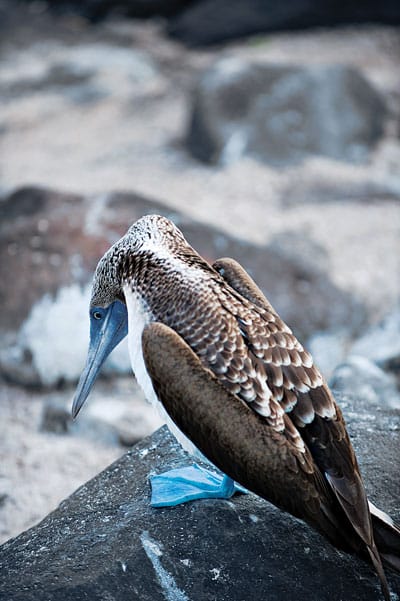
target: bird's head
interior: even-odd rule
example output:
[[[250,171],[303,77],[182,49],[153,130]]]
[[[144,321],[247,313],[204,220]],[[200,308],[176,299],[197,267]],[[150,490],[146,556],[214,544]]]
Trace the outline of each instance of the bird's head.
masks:
[[[90,342],[86,364],[80,378],[73,402],[72,415],[76,417],[88,396],[104,362],[113,349],[123,340],[128,333],[128,315],[123,290],[124,279],[129,275],[129,270],[135,265],[135,257],[145,252],[153,252],[162,249],[172,252],[180,245],[187,245],[182,233],[171,221],[158,215],[147,215],[135,222],[129,229],[125,236],[113,245],[99,261],[94,275],[89,313],[90,319]]]
[[[73,401],[72,414],[75,419],[89,394],[104,362],[111,352],[128,333],[128,318],[126,306],[123,297],[120,283],[118,279],[118,272],[119,240],[102,258],[99,262],[94,275],[89,312],[90,326],[90,343],[85,367],[81,375]]]

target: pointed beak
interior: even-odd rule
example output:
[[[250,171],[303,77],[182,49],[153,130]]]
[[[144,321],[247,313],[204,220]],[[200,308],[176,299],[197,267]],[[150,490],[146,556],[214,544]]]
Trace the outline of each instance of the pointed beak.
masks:
[[[119,301],[116,301],[107,308],[92,308],[90,314],[90,342],[86,365],[81,375],[73,401],[72,412],[73,419],[77,416],[92,388],[98,374],[105,360],[111,352],[128,333],[128,316],[125,304]]]

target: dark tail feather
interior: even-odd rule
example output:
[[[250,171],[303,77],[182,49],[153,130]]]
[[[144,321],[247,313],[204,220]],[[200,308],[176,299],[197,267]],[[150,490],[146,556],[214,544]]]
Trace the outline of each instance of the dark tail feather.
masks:
[[[375,545],[371,546],[366,546],[372,563],[379,577],[383,594],[386,601],[390,601],[390,593],[385,573],[383,567],[381,558],[377,548]]]
[[[400,573],[400,526],[393,522],[389,515],[379,509],[369,501],[369,505],[372,521],[374,535],[374,539],[380,555],[385,565]]]

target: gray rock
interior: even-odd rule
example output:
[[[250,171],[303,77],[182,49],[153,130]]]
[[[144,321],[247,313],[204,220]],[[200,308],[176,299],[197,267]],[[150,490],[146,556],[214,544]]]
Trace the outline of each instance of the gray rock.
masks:
[[[60,399],[55,398],[51,398],[44,404],[40,429],[43,431],[50,432],[59,434],[63,434],[67,433],[71,426],[72,422],[72,418],[70,408],[66,403],[60,402]]]
[[[173,17],[169,25],[169,33],[190,46],[218,44],[224,41],[265,32],[296,30],[315,27],[330,27],[341,24],[381,22],[393,25],[400,22],[400,9],[396,0],[386,0],[378,3],[373,0],[363,0],[362,5],[356,0],[352,0],[345,3],[327,2],[320,3],[315,0],[294,0],[277,3],[272,0],[219,0],[201,0],[194,2],[188,2],[187,8]]]
[[[0,202],[0,250],[7,259],[0,263],[0,294],[3,310],[0,314],[0,333],[3,342],[0,352],[0,372],[11,381],[31,385],[53,386],[59,383],[75,381],[79,376],[86,357],[89,321],[87,315],[92,276],[98,260],[114,241],[120,237],[135,220],[147,213],[161,213],[176,222],[193,246],[210,262],[224,255],[234,257],[251,273],[281,315],[304,339],[314,331],[333,327],[345,323],[349,330],[357,330],[365,317],[365,308],[349,294],[340,290],[330,281],[324,262],[316,264],[312,258],[315,245],[306,239],[296,245],[296,254],[281,242],[264,247],[229,236],[220,230],[195,221],[159,203],[134,194],[112,194],[88,198],[36,188],[22,188]],[[131,370],[126,346],[120,345],[110,358],[107,371],[111,374],[127,373]]]
[[[86,18],[96,22],[109,16],[116,15],[117,17],[126,16],[134,18],[147,18],[157,16],[162,16],[166,17],[174,15],[183,9],[188,4],[188,0],[86,0],[82,2],[74,0],[49,0],[46,4],[51,8],[56,8],[57,11],[68,12],[76,12]]]
[[[319,244],[299,231],[292,230],[288,230],[276,234],[272,239],[270,245],[270,249],[274,250],[280,256],[290,260],[298,269],[300,274],[302,271],[306,279],[310,272],[319,273],[329,270],[329,259],[328,252]]]
[[[400,308],[397,308],[380,323],[371,327],[362,337],[355,341],[350,350],[351,354],[363,356],[372,361],[384,369],[393,372],[397,378],[399,387],[400,387]]]
[[[112,390],[107,395],[104,383],[101,390],[97,389],[93,402],[89,402],[82,419],[76,420],[70,430],[82,437],[93,436],[128,447],[135,444],[147,436],[165,422],[160,417],[156,411],[151,409],[145,400],[142,391],[130,380],[130,385],[121,391],[121,380],[117,386],[115,379],[112,384]],[[68,407],[70,411],[70,402]]]
[[[307,346],[318,366],[335,389],[358,396],[365,396],[371,403],[380,402],[400,406],[400,310],[395,310],[379,323],[372,326],[359,338],[355,340],[350,338],[348,330],[337,328],[331,331],[323,331],[314,333],[307,342]]]
[[[348,347],[350,343],[349,338],[349,334],[343,329],[338,328],[331,331],[323,331],[314,333],[307,342],[307,348],[313,357],[314,361],[326,379],[329,380],[337,366],[345,361]]]
[[[384,371],[366,357],[352,355],[343,363],[337,366],[331,378],[329,383],[332,388],[359,398],[363,398],[365,402],[374,405],[384,406],[400,409],[400,394],[396,387],[396,382],[394,377]]]
[[[249,155],[271,164],[280,166],[295,164],[312,155],[322,155],[338,160],[357,162],[365,161],[370,151],[382,136],[386,113],[384,99],[356,69],[338,65],[305,67],[252,63],[236,58],[226,58],[219,61],[203,75],[195,92],[187,140],[188,147],[194,156],[208,163],[229,163],[244,155]]]
[[[297,178],[295,195],[293,191],[293,179],[283,186],[281,196],[282,202],[285,207],[302,206],[312,204],[322,205],[332,203],[341,203],[345,201],[372,202],[393,200],[400,201],[400,179],[397,175],[389,176],[372,172],[368,175],[365,171],[362,177],[354,179],[350,173],[341,180],[334,174],[327,178],[321,177],[320,170],[310,177],[304,176]]]
[[[380,597],[378,580],[371,568],[358,559],[339,552],[307,526],[252,494],[237,496],[229,501],[216,500],[198,501],[170,509],[151,509],[149,505],[149,474],[184,465],[191,461],[174,441],[165,427],[134,448],[91,481],[79,489],[38,525],[4,544],[0,549],[0,598],[9,601],[65,601],[82,599],[99,600],[202,601],[216,599],[231,601],[267,598],[272,601],[295,598],[299,601],[375,600]],[[362,400],[352,406],[342,398],[342,403],[372,501],[399,519],[400,486],[394,454],[400,443],[400,415],[385,408],[373,416]],[[388,575],[392,591],[400,593],[400,577]]]
[[[111,445],[132,446],[153,432],[164,423],[154,408],[146,401],[142,392],[132,377],[126,378],[115,378],[111,381],[105,378],[100,378],[96,384],[90,399],[84,408],[78,420],[73,420],[71,414],[71,406],[74,390],[67,390],[49,395],[43,407],[40,427],[41,431],[70,435],[102,442]]]
[[[31,1],[33,13],[43,13],[50,7],[56,12],[77,13],[94,22],[114,16],[121,17],[145,18],[161,16],[170,20],[169,33],[191,46],[209,45],[262,32],[298,29],[314,27],[329,27],[342,24],[381,22],[393,25],[400,22],[400,10],[396,0],[384,0],[378,3],[373,0],[363,0],[361,7],[357,0],[352,0],[345,3],[321,3],[314,0],[294,0],[277,4],[271,0],[226,0],[87,0],[83,2],[76,0],[48,0],[44,5]],[[4,19],[7,24],[7,11],[4,10]],[[0,17],[2,17],[2,7],[0,3]]]
[[[134,48],[126,48],[97,41],[78,41],[73,45],[48,40],[47,43],[36,46],[34,54],[29,48],[20,48],[17,53],[10,53],[4,57],[3,68],[0,73],[0,92],[3,99],[12,102],[16,97],[19,101],[22,97],[34,98],[38,93],[42,94],[42,104],[47,105],[45,96],[50,94],[49,105],[66,100],[66,110],[70,102],[77,104],[90,104],[107,97],[112,97],[117,90],[127,92],[131,98],[142,97],[160,91],[165,83],[152,60],[144,53]]]

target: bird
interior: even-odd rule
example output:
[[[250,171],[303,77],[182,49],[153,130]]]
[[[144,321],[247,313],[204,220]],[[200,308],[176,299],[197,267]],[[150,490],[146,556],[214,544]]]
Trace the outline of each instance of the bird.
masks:
[[[166,217],[152,214],[140,217],[100,260],[95,272],[90,303],[90,340],[87,360],[73,400],[72,413],[75,419],[88,396],[106,358],[119,342],[127,336],[132,369],[148,400],[159,408],[172,432],[185,449],[197,459],[205,457],[211,465],[209,470],[196,464],[154,476],[151,480],[153,507],[171,506],[201,498],[229,498],[237,492],[252,492],[307,523],[340,549],[360,556],[372,564],[379,578],[385,600],[389,601],[390,595],[383,565],[400,572],[400,529],[387,514],[368,501],[356,457],[341,410],[311,355],[301,344],[242,266],[232,258],[222,258],[210,264],[192,248],[176,225]]]

